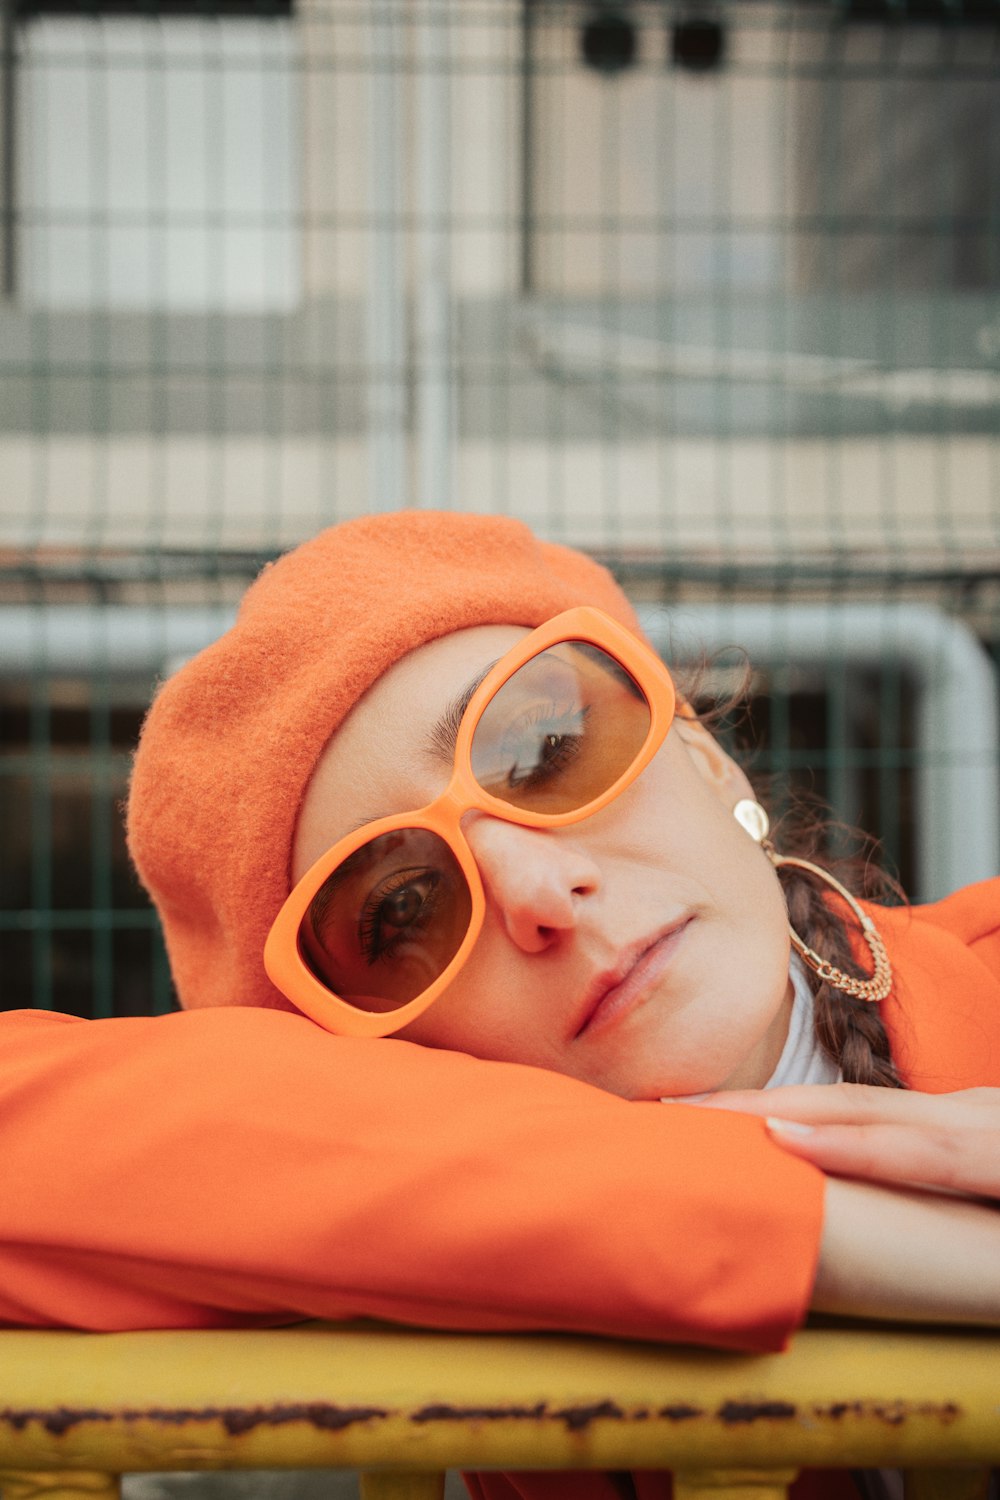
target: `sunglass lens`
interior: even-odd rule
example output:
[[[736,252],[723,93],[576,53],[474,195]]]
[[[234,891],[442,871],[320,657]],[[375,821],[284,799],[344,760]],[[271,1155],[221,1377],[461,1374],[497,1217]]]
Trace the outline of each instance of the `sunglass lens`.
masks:
[[[392,830],[362,845],[331,873],[312,901],[302,921],[299,934],[300,947],[311,969],[338,997],[365,1011],[390,1012],[414,999],[439,978],[455,956],[469,928],[473,903],[465,876],[450,846],[434,833],[417,827]]]
[[[651,723],[650,706],[640,686],[614,657],[587,642],[564,642],[532,658],[508,679],[489,702],[476,727],[471,748],[472,769],[483,790],[516,807],[553,815],[578,810],[608,791],[633,764],[647,741]]]

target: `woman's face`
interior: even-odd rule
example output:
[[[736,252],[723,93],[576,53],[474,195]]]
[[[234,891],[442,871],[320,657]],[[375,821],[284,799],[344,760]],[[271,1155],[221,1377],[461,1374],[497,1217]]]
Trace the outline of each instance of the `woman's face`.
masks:
[[[791,1003],[787,917],[777,880],[764,854],[732,817],[731,808],[751,791],[742,773],[702,728],[677,720],[652,763],[613,803],[579,823],[556,829],[525,828],[475,810],[465,815],[462,826],[481,873],[487,905],[482,932],[467,963],[440,999],[398,1035],[416,1042],[559,1071],[630,1099],[762,1085],[773,1070],[785,1040]],[[293,879],[298,880],[315,860],[358,823],[422,807],[442,792],[450,773],[428,744],[429,732],[461,689],[527,632],[514,627],[475,627],[419,647],[391,668],[361,700],[327,746],[304,798],[293,851]]]

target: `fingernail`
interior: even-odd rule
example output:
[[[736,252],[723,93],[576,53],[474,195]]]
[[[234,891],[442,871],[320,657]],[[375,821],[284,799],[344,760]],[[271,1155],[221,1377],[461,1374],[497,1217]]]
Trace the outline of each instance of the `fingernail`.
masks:
[[[712,1096],[709,1092],[702,1093],[674,1096],[660,1096],[660,1102],[698,1103]]]
[[[814,1132],[814,1126],[805,1123],[772,1117],[766,1117],[765,1124],[772,1133],[779,1135],[783,1134],[792,1135],[808,1135]]]

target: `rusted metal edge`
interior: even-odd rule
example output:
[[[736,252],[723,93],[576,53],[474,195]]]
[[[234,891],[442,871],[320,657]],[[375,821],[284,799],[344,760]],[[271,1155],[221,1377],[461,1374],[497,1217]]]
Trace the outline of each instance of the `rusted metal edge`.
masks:
[[[323,1402],[241,1406],[118,1408],[56,1406],[49,1408],[0,1408],[0,1426],[20,1433],[34,1423],[56,1438],[88,1424],[143,1423],[172,1428],[217,1423],[233,1438],[261,1428],[303,1423],[319,1431],[338,1432],[359,1424],[401,1419],[422,1427],[438,1423],[561,1422],[573,1434],[588,1430],[594,1422],[718,1423],[726,1427],[807,1420],[841,1424],[846,1421],[872,1419],[898,1428],[911,1419],[935,1420],[948,1427],[963,1414],[958,1402],[850,1400],[797,1405],[781,1400],[728,1400],[712,1411],[683,1403],[627,1409],[610,1399],[577,1405],[550,1407],[547,1403],[468,1406],[445,1403],[427,1403],[411,1411],[364,1405],[344,1406]]]

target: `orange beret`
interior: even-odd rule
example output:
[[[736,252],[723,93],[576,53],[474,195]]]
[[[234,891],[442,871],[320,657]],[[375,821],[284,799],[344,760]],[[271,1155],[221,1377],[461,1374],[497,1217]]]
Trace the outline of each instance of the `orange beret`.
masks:
[[[402,511],[351,521],[328,530],[266,567],[245,595],[234,627],[162,685],[148,714],[135,758],[128,803],[128,839],[133,860],[160,913],[178,996],[185,1007],[240,1004],[291,1008],[266,977],[261,958],[267,932],[290,887],[291,848],[298,811],[320,753],[352,707],[386,669],[415,647],[456,630],[490,623],[533,626],[578,603],[600,607],[638,633],[633,611],[609,572],[578,552],[539,540],[514,519],[422,511]]]

